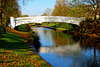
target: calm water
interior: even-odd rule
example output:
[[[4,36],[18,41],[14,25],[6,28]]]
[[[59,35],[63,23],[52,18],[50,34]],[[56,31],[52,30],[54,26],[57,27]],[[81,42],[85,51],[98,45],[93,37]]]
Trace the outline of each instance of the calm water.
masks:
[[[32,28],[34,32],[36,32],[40,38],[40,41],[41,45],[39,49],[39,54],[49,63],[55,67],[100,67],[100,42],[96,40],[88,39],[81,39],[68,34],[60,33],[62,32],[57,32],[53,30],[45,28]]]

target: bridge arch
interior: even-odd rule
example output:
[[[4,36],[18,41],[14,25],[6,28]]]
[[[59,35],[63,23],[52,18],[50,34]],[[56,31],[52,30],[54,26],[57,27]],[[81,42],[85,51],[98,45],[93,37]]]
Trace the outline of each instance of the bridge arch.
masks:
[[[36,23],[49,22],[61,22],[74,24],[79,26],[79,22],[85,19],[85,17],[75,18],[76,17],[72,17],[58,16],[35,16],[31,17],[17,17],[19,18],[10,17],[10,25],[8,25],[12,28],[14,28],[19,25],[29,23]]]

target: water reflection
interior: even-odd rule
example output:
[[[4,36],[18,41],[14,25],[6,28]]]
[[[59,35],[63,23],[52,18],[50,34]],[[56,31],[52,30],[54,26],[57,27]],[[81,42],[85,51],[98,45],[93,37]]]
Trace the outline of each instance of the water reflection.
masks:
[[[87,62],[87,66],[92,67],[100,67],[100,41],[96,39],[86,38],[88,39],[81,39],[80,42],[80,46],[86,50],[88,51],[85,51],[88,57],[89,55],[90,57],[90,59],[86,60]]]
[[[40,39],[41,46],[39,50],[39,54],[47,61],[52,65],[55,67],[100,67],[100,42],[98,40],[88,39],[80,39],[71,35],[62,33],[61,32],[57,32],[50,29],[44,28],[33,28],[34,31],[39,35]]]
[[[32,44],[31,47],[32,45],[34,49],[35,46],[36,51],[39,52],[39,49],[41,45],[39,41],[39,37],[36,36],[38,35],[34,33],[36,32],[31,32],[32,34],[31,35],[33,40],[35,41],[33,42],[34,46]]]

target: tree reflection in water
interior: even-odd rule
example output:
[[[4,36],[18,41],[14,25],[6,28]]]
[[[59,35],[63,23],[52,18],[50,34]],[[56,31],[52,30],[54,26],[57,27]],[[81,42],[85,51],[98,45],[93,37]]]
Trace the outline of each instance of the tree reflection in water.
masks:
[[[57,32],[49,29],[43,28],[38,28],[33,31],[37,32],[40,38],[40,40],[41,46],[39,50],[39,54],[47,61],[54,66],[59,67],[61,65],[63,67],[65,67],[67,64],[67,66],[78,67],[100,67],[100,46],[99,48],[100,44],[100,41],[99,41],[95,39],[90,39],[88,38],[84,39],[86,38],[82,39],[82,38],[80,39],[71,35],[62,33],[61,32]],[[53,58],[50,58],[51,57]],[[55,62],[57,63],[54,63]]]
[[[91,51],[91,55],[92,55],[94,56],[85,62],[87,62],[87,66],[90,67],[100,67],[100,41],[97,39],[87,38],[85,39],[80,39],[80,45],[81,47],[86,49],[90,48],[91,49],[92,47],[93,50],[93,54]]]

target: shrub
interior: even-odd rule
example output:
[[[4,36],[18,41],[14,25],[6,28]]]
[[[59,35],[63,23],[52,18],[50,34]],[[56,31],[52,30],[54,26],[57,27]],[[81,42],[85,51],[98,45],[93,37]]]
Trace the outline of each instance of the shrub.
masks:
[[[73,28],[72,25],[65,23],[60,23],[56,26],[63,28],[72,29]]]
[[[100,22],[96,20],[97,21],[95,21],[91,19],[87,19],[85,20],[80,22],[80,32],[84,33],[88,33],[93,34],[93,33],[97,34],[100,33],[100,28],[99,30],[100,26]]]
[[[30,31],[30,27],[29,24],[23,24],[18,26],[18,30],[25,31]]]

